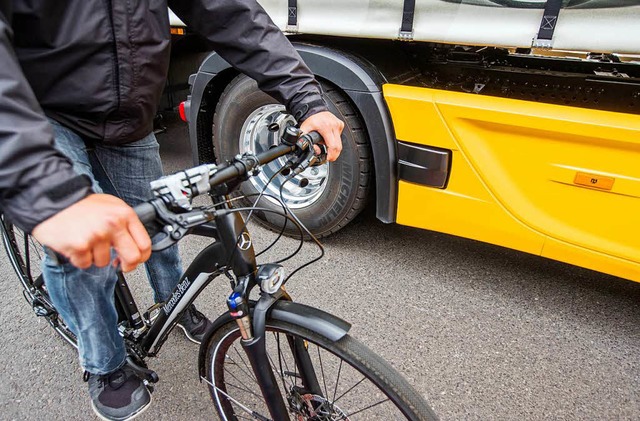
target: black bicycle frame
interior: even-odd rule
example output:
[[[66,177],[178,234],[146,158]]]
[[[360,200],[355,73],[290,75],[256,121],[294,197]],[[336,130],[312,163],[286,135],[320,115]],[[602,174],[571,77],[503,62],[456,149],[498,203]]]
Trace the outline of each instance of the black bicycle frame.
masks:
[[[250,291],[256,284],[255,276],[257,269],[256,259],[253,245],[242,216],[237,212],[231,212],[216,219],[215,223],[208,223],[192,229],[189,233],[217,240],[200,252],[189,266],[166,302],[162,303],[158,315],[141,337],[138,344],[143,357],[156,355],[184,310],[188,308],[207,285],[228,267],[232,270],[247,302]],[[262,294],[255,308],[252,321],[254,334],[251,339],[241,341],[259,384],[269,411],[274,420],[288,419],[288,410],[270,365],[265,346],[266,321],[267,311],[278,299],[291,299],[281,290],[273,294]],[[133,330],[144,327],[144,323],[124,277],[121,275],[116,287],[117,307],[123,320],[126,319]],[[290,346],[299,364],[300,371],[303,375],[303,386],[316,394],[321,394],[317,379],[305,347],[301,342],[290,341]]]
[[[208,246],[198,254],[183,274],[166,302],[162,303],[158,315],[140,340],[139,345],[145,356],[155,356],[159,351],[184,310],[190,306],[196,298],[212,279],[221,274],[228,258],[226,251],[230,249],[220,240],[218,224],[209,223],[195,228],[190,233],[215,239],[216,241]],[[142,327],[142,318],[128,286],[121,272],[116,287],[116,303],[120,316],[120,320],[127,320],[129,327],[135,330]],[[232,214],[242,221],[241,215]]]

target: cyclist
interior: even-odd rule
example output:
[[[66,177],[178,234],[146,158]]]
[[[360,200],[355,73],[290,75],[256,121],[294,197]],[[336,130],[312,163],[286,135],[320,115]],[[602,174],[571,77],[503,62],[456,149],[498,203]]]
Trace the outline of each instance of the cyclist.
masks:
[[[56,307],[78,338],[79,354],[94,411],[103,419],[128,420],[150,405],[149,391],[125,363],[125,347],[116,327],[116,313],[112,299],[115,280],[112,247],[125,271],[148,259],[146,268],[156,301],[165,301],[179,278],[181,269],[176,246],[150,256],[150,240],[129,206],[150,198],[148,182],[162,175],[157,142],[152,132],[152,121],[167,71],[170,42],[166,0],[145,0],[137,2],[74,0],[64,2],[0,0],[0,138],[0,204],[2,211],[24,230],[33,233],[41,242],[68,257],[71,263],[54,262],[47,258],[43,270],[47,287]],[[186,23],[210,40],[218,53],[238,69],[257,80],[261,88],[285,104],[307,131],[316,130],[326,139],[329,160],[335,160],[340,152],[343,123],[327,110],[316,80],[288,41],[254,0],[202,0],[198,1],[168,1],[174,12]],[[199,340],[210,322],[193,307],[179,323],[191,339]],[[121,200],[101,192],[121,196]]]

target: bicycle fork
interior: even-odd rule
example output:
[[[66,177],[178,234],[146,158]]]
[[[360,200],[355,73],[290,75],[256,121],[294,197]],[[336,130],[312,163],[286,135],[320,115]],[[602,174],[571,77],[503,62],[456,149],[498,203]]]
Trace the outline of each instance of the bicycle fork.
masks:
[[[276,293],[272,294],[262,292],[251,316],[249,305],[238,292],[232,293],[227,302],[232,317],[234,317],[239,326],[242,338],[241,343],[254,373],[271,416],[274,421],[289,420],[289,405],[294,402],[287,402],[280,390],[266,348],[266,317],[268,311],[278,299],[291,300],[284,289],[280,288]],[[298,373],[288,373],[300,378],[303,386],[301,390],[314,395],[322,396],[322,392],[304,341],[298,338],[287,337],[287,343],[290,348],[295,360]]]
[[[238,324],[242,338],[241,343],[255,375],[271,417],[275,421],[289,420],[289,412],[287,403],[281,392],[267,353],[265,340],[267,312],[279,299],[292,300],[281,285],[284,278],[279,265],[268,264],[257,267],[253,245],[241,216],[237,213],[231,213],[221,217],[216,221],[220,238],[227,250],[232,250],[229,258],[233,271],[237,278],[233,291],[226,301],[231,315]],[[292,340],[291,350],[296,360],[304,390],[321,396],[320,388],[310,359],[305,346],[300,340]],[[259,284],[261,289],[260,298],[252,311],[248,301],[250,290]]]

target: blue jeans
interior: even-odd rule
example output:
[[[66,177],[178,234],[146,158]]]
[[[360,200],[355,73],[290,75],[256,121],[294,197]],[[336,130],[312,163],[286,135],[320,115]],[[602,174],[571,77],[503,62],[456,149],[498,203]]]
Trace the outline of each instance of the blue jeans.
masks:
[[[84,369],[94,374],[106,374],[118,368],[126,358],[124,342],[117,329],[117,314],[114,302],[114,290],[117,279],[115,268],[111,265],[101,268],[93,266],[82,271],[69,264],[58,265],[46,257],[43,268],[45,283],[55,307],[78,338],[80,362]],[[153,197],[148,183],[163,175],[159,152],[159,145],[153,133],[138,141],[121,146],[108,146],[96,144],[90,150],[78,134],[52,121],[56,148],[72,160],[76,172],[91,177],[95,193],[108,193],[119,197],[132,207]],[[160,252],[154,252],[145,265],[148,278],[154,292],[155,302],[166,301],[179,280],[182,270],[177,245]]]

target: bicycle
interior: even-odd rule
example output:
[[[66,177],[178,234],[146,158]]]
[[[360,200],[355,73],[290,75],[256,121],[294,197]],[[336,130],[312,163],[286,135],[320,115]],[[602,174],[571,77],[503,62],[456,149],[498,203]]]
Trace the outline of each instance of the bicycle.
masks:
[[[317,133],[301,136],[299,129],[290,126],[274,131],[281,135],[279,144],[273,143],[270,149],[247,153],[221,165],[205,164],[154,181],[151,186],[157,197],[136,207],[136,212],[154,240],[153,250],[161,250],[191,234],[208,237],[215,240],[200,252],[186,270],[168,300],[140,313],[123,275],[119,272],[115,296],[120,331],[125,340],[128,354],[127,361],[151,389],[159,380],[157,374],[147,366],[146,359],[157,354],[182,314],[213,279],[221,275],[228,276],[232,289],[227,301],[228,311],[217,318],[203,339],[199,352],[199,377],[206,385],[221,420],[251,419],[264,420],[391,420],[405,418],[411,420],[433,420],[437,417],[421,396],[386,362],[348,334],[350,323],[319,309],[293,302],[284,285],[294,273],[323,256],[322,246],[280,200],[282,217],[299,228],[301,245],[305,236],[311,238],[319,245],[322,254],[286,276],[281,261],[258,265],[247,223],[253,211],[275,212],[255,205],[247,208],[233,208],[229,194],[236,190],[241,181],[258,173],[261,166],[269,164],[280,166],[271,179],[280,174],[293,178],[310,166],[323,162],[325,150],[317,155],[313,147],[321,139]],[[73,346],[77,346],[75,336],[57,313],[49,298],[39,267],[43,250],[36,240],[21,231],[2,215],[2,232],[3,242],[24,289],[24,296],[38,316],[45,318],[62,337]],[[193,207],[191,199],[202,194],[210,195],[214,204]],[[258,300],[249,300],[250,293],[257,285],[260,291]],[[249,212],[246,222],[241,212]]]

